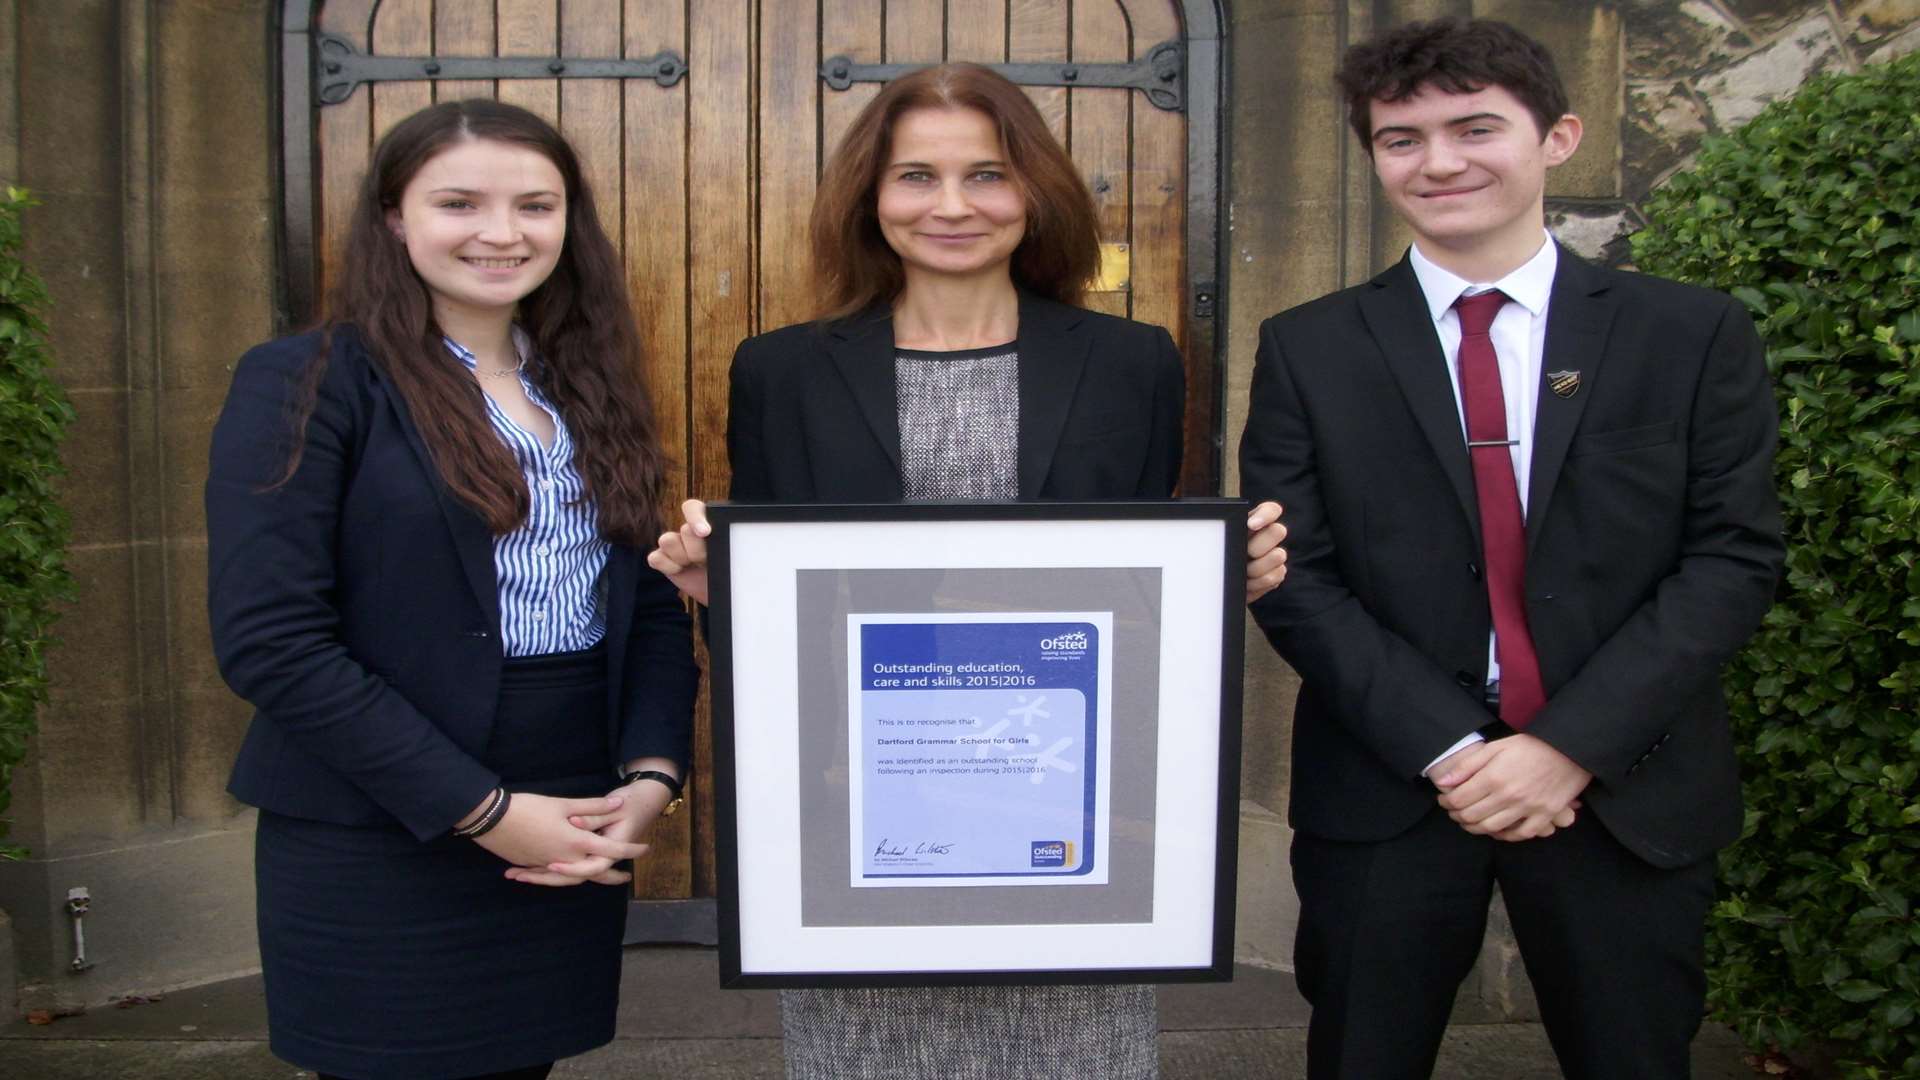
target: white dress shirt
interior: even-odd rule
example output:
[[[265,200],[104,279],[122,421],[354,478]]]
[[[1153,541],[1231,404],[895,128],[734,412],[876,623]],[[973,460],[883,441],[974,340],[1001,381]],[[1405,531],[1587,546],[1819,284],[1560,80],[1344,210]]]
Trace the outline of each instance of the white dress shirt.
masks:
[[[1496,282],[1472,283],[1433,263],[1413,244],[1409,258],[1440,341],[1465,442],[1466,424],[1461,398],[1458,359],[1462,333],[1455,302],[1462,296],[1498,289],[1511,300],[1497,314],[1489,332],[1499,366],[1514,472],[1523,518],[1526,511],[1535,419],[1541,377],[1549,300],[1558,261],[1558,247],[1543,230],[1543,245],[1531,259]],[[1434,759],[1429,768],[1483,737],[1472,732]],[[1488,681],[1499,679],[1498,653],[1489,631]]]

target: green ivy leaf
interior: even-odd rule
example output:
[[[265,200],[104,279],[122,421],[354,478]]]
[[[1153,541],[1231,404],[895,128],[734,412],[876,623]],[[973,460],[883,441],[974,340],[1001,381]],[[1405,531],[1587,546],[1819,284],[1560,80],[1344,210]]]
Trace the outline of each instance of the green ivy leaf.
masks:
[[[1870,1002],[1887,993],[1886,988],[1863,980],[1849,980],[1832,988],[1832,993],[1841,1000],[1854,1003]]]

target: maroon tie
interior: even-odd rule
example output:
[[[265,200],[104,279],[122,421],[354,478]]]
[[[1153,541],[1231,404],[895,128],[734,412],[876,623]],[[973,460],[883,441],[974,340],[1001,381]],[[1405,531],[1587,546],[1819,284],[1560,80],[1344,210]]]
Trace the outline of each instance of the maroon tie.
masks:
[[[1516,731],[1527,726],[1545,703],[1545,695],[1524,605],[1525,531],[1511,455],[1500,372],[1489,331],[1497,314],[1509,299],[1498,290],[1458,298],[1456,304],[1462,331],[1458,360],[1460,385],[1480,518],[1487,586],[1500,669],[1500,719]]]

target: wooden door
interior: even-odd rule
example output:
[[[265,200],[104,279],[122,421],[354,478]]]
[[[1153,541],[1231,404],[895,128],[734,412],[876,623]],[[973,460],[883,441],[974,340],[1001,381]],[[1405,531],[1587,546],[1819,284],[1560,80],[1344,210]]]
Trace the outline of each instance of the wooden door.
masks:
[[[727,368],[734,345],[747,335],[807,318],[806,221],[821,162],[887,72],[874,67],[966,60],[1011,67],[1086,175],[1099,207],[1106,264],[1088,306],[1169,327],[1189,361],[1186,492],[1218,491],[1215,249],[1220,20],[1214,3],[1174,0],[454,0],[286,0],[280,18],[287,321],[302,321],[341,269],[334,257],[343,223],[374,140],[399,119],[435,101],[487,95],[521,105],[556,123],[580,153],[610,235],[620,244],[647,354],[646,371],[669,450],[681,464],[670,481],[669,499],[726,492]],[[710,744],[704,694],[689,811],[661,823],[635,885],[639,897],[665,899],[714,896]],[[1157,91],[1092,84],[1134,78],[1159,63]],[[1154,47],[1177,42],[1172,63]]]

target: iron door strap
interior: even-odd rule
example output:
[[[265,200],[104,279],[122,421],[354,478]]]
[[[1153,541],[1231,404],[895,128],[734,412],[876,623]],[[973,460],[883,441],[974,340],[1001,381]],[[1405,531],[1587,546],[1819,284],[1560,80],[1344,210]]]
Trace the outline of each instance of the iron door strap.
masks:
[[[982,65],[1019,85],[1070,87],[1124,88],[1141,90],[1153,105],[1167,111],[1184,112],[1184,52],[1179,41],[1164,41],[1152,47],[1140,59],[1130,63],[1029,62]],[[821,79],[834,91],[844,91],[855,83],[889,81],[930,65],[926,64],[861,64],[844,55],[829,58],[821,67]]]
[[[498,57],[395,57],[360,53],[351,40],[336,34],[315,34],[314,97],[322,105],[335,105],[347,101],[362,83],[397,81],[599,78],[652,79],[665,88],[680,82],[687,70],[685,59],[669,49],[646,58]]]

